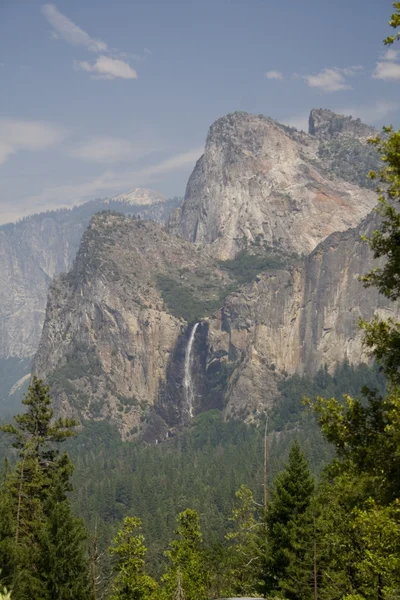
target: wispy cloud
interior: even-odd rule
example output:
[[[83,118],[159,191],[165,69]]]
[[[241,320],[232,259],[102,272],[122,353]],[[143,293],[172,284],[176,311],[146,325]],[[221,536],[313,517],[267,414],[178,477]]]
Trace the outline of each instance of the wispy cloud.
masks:
[[[24,198],[24,208],[11,218],[11,214],[4,215],[0,219],[4,222],[29,214],[55,208],[68,207],[99,196],[111,196],[129,189],[146,186],[161,176],[192,167],[203,152],[203,147],[198,147],[176,155],[156,163],[134,170],[117,171],[113,170],[107,170],[99,176],[84,183],[63,185],[49,188],[37,195]]]
[[[350,115],[354,117],[359,118],[365,123],[372,125],[380,121],[390,114],[400,109],[400,102],[398,103],[391,102],[384,100],[378,100],[377,102],[371,105],[362,105],[350,107],[338,108],[333,111],[339,114]]]
[[[128,141],[123,139],[110,137],[95,136],[77,145],[69,150],[69,154],[71,157],[90,162],[102,164],[107,163],[115,163],[130,159],[133,153],[133,149],[132,144]]]
[[[111,50],[107,43],[99,39],[92,38],[89,34],[64,15],[51,3],[47,3],[42,6],[42,12],[52,27],[52,36],[56,39],[61,39],[75,46],[83,47],[88,51],[96,53],[101,55],[94,62],[84,61],[75,61],[75,68],[91,73],[94,79],[137,79],[137,71],[124,59],[127,55],[113,48]]]
[[[281,72],[274,70],[270,70],[265,73],[265,77],[270,80],[283,80],[284,78],[283,74]]]
[[[69,148],[67,152],[71,157],[89,162],[100,164],[113,164],[127,162],[132,162],[150,155],[156,152],[166,151],[169,145],[163,140],[151,134],[146,136],[140,135],[135,137],[134,142],[129,141],[121,138],[105,136],[94,136],[75,145]]]
[[[118,78],[127,79],[137,79],[137,73],[127,62],[102,55],[97,58],[97,60],[92,64],[87,61],[79,61],[75,63],[76,68],[87,72],[91,73],[93,78],[98,79],[114,79]]]
[[[197,161],[197,160],[203,152],[203,147],[199,147],[180,154],[179,154],[153,165],[141,169],[138,173],[142,177],[148,178],[151,180],[157,176],[163,174],[178,170],[192,164]]]
[[[48,147],[56,144],[64,138],[66,134],[65,130],[59,126],[39,121],[20,120],[12,119],[0,119],[0,164],[4,163],[11,155],[21,150],[28,150],[32,151],[44,149]]]
[[[347,78],[355,75],[364,68],[360,66],[351,66],[353,67],[339,68],[326,68],[314,75],[301,76],[308,84],[310,87],[320,89],[321,91],[329,93],[349,89],[353,86],[348,83]],[[295,74],[295,78],[299,76]]]
[[[108,51],[108,45],[101,40],[91,38],[88,34],[59,11],[53,4],[47,3],[42,6],[42,12],[50,24],[52,28],[53,35],[56,39],[60,38],[69,43],[76,46],[85,46],[89,51],[97,53]]]

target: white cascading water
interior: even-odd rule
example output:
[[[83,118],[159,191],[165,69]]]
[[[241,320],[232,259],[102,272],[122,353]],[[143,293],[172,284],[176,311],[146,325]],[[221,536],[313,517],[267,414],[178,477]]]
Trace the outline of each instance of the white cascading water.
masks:
[[[194,401],[194,390],[192,376],[192,366],[193,362],[192,349],[195,336],[199,323],[197,323],[193,326],[186,349],[185,353],[184,374],[184,389],[185,397],[190,417],[194,416],[193,415]]]

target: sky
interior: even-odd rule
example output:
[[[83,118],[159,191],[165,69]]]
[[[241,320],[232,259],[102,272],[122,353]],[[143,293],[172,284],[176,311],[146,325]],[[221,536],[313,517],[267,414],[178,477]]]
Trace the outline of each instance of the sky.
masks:
[[[381,41],[392,32],[388,24],[392,9],[392,0],[195,0],[55,0],[51,3],[34,0],[0,0],[0,223],[11,222],[34,212],[70,206],[95,198],[109,197],[136,187],[149,187],[169,196],[183,196],[188,178],[203,149],[208,129],[217,118],[237,110],[266,115],[305,130],[311,108],[325,108],[352,115],[378,127],[388,123],[400,128],[400,46],[387,50]]]

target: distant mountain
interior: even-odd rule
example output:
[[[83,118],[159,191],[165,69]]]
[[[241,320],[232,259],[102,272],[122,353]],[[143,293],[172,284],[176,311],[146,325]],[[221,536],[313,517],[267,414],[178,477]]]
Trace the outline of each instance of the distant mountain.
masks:
[[[37,349],[44,321],[48,287],[53,276],[70,269],[84,231],[95,213],[105,210],[118,212],[164,223],[172,210],[177,208],[181,202],[180,198],[167,199],[158,192],[144,189],[136,189],[110,199],[94,200],[72,208],[45,212],[27,217],[18,222],[0,226],[0,361],[0,371],[6,372],[8,368],[7,359],[30,359]],[[11,360],[10,369],[16,376],[10,379],[10,385],[0,387],[0,403],[7,389],[12,387],[25,373],[26,361]],[[23,366],[18,372],[18,364]]]
[[[137,188],[125,193],[119,194],[111,199],[104,202],[109,203],[122,202],[131,205],[147,206],[165,202],[167,202],[167,198],[163,195],[158,192],[151,190],[143,188]]]

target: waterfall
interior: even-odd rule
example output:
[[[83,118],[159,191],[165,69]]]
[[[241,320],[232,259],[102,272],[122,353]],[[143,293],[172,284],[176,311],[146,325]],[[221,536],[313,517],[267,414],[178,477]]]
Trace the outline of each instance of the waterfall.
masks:
[[[184,375],[184,389],[185,397],[190,417],[193,417],[194,391],[192,377],[192,366],[193,362],[192,349],[196,331],[198,327],[199,323],[197,323],[193,326],[185,352]]]

